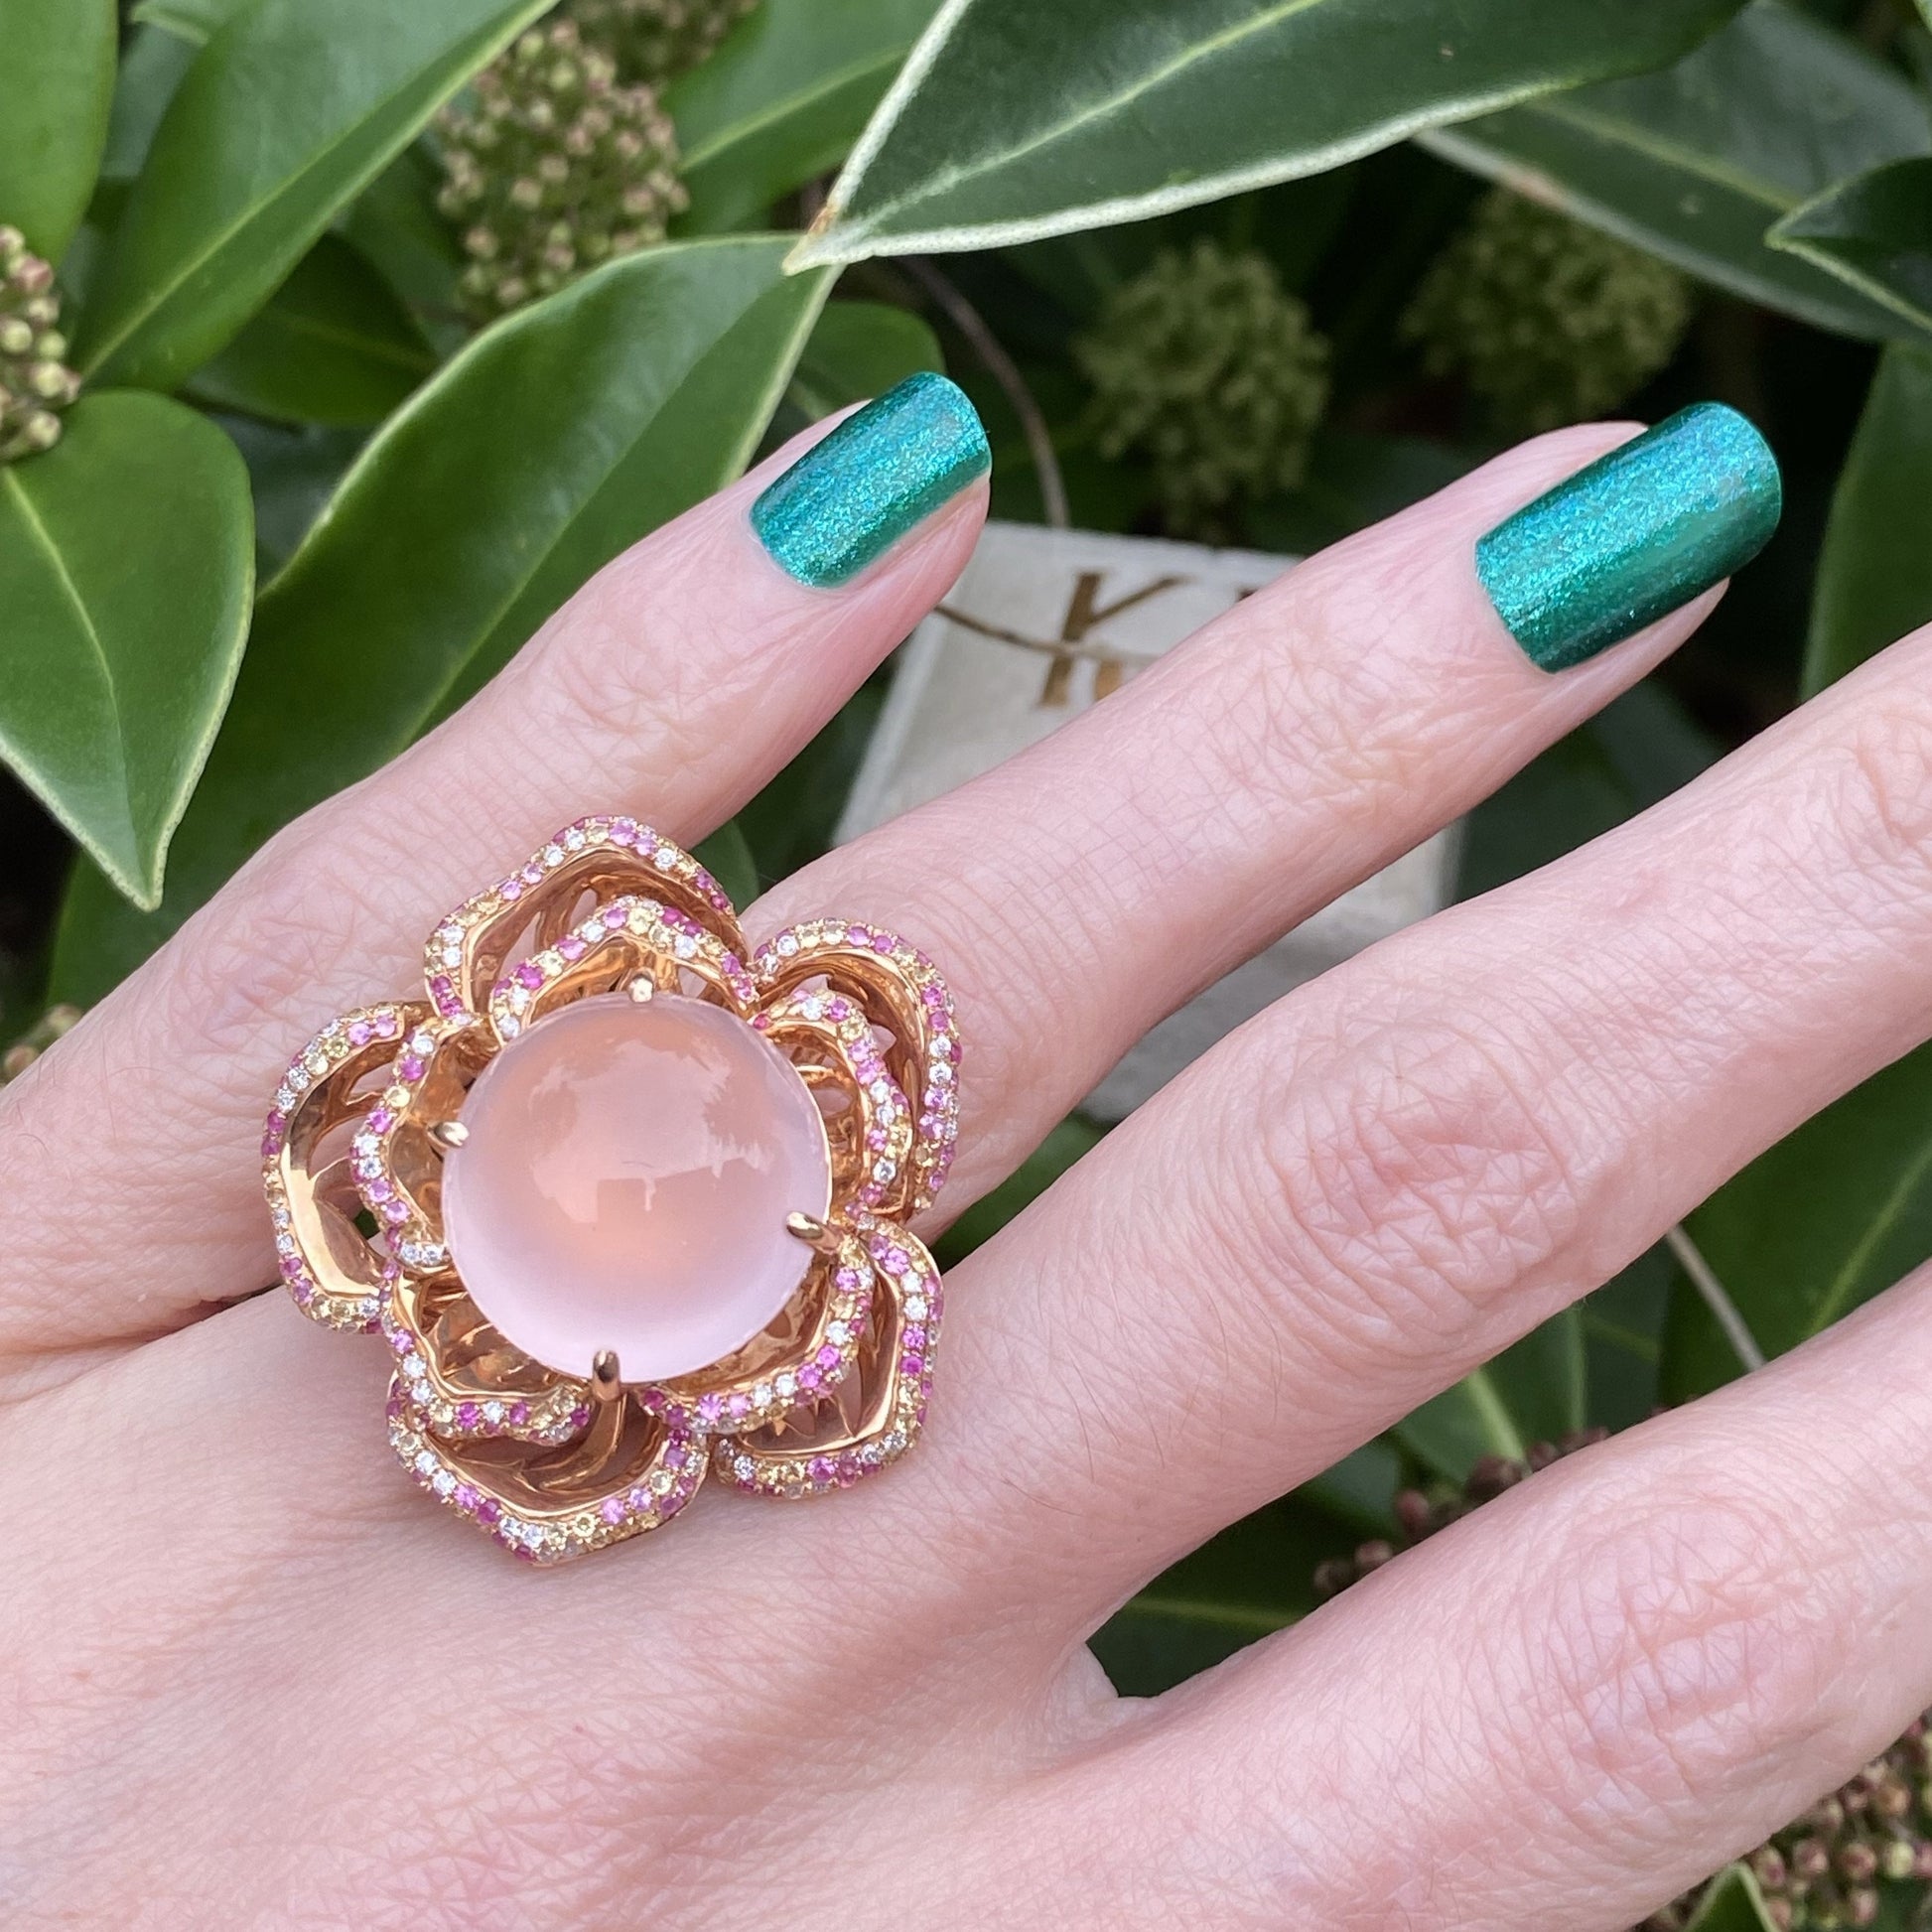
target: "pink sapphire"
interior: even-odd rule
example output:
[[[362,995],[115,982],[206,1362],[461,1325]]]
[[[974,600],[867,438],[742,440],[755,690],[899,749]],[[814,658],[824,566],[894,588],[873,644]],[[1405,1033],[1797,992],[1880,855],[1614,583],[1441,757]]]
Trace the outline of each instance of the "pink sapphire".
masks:
[[[599,1349],[616,1349],[626,1382],[657,1381],[696,1371],[740,1348],[779,1315],[811,1264],[811,1251],[784,1228],[791,1210],[823,1216],[831,1198],[830,1155],[818,1106],[793,1066],[739,1019],[712,1004],[663,993],[642,1006],[620,994],[583,999],[540,1020],[500,1051],[473,1086],[462,1111],[470,1139],[443,1163],[444,1211],[452,1259],[480,1310],[507,1338],[538,1360],[567,1374],[586,1375]]]
[[[516,967],[513,976],[516,982],[527,990],[537,990],[543,985],[543,975],[540,969],[531,961],[524,961]]]
[[[366,1045],[373,1036],[373,1031],[367,1022],[358,1020],[349,1024],[347,1031],[347,1037],[351,1046],[358,1048]]]

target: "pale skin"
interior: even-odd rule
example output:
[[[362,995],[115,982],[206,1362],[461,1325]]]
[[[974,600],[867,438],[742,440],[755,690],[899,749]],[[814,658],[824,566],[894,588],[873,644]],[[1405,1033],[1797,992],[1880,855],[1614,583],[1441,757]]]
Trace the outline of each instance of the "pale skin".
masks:
[[[315,1329],[276,1294],[254,1143],[288,1053],[336,1012],[407,989],[434,918],[583,811],[631,810],[689,843],[750,797],[945,591],[974,543],[984,489],[969,490],[844,590],[794,585],[755,542],[745,506],[795,449],[611,565],[466,710],[399,761],[291,826],[160,954],[0,1099],[0,1453],[7,1531],[0,1612],[0,1894],[9,1926],[389,1928],[840,1927],[1614,1932],[1755,1842],[1881,1748],[1932,1696],[1932,1307],[1921,1275],[1753,1377],[1563,1462],[1220,1669],[1151,1703],[1116,1699],[1083,1641],[1123,1598],[1212,1532],[1322,1468],[1639,1254],[1733,1170],[1932,1030],[1932,631],[1907,639],[1642,818],[1543,873],[1405,932],[1288,999],[1210,1052],[955,1274],[930,1427],[913,1456],[837,1499],[793,1507],[708,1492],[668,1531],[549,1572],[523,1568],[417,1492],[382,1440],[383,1349]],[[807,869],[747,914],[752,934],[829,912],[890,925],[941,962],[960,1000],[964,1127],[948,1212],[999,1180],[1155,1019],[1473,802],[1684,641],[1716,595],[1572,672],[1533,669],[1483,599],[1469,556],[1475,535],[1631,432],[1594,425],[1540,439],[1271,585],[1025,758]]]

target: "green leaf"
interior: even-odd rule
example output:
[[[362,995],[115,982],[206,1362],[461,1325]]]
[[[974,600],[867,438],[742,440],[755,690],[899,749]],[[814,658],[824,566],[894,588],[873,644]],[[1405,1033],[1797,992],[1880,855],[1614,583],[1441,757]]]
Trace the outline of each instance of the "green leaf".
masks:
[[[1553,1316],[1501,1354],[1413,1412],[1393,1432],[1398,1442],[1432,1469],[1451,1481],[1462,1481],[1478,1458],[1489,1453],[1520,1460],[1534,1442],[1552,1442],[1585,1426],[1587,1384],[1584,1327],[1579,1310],[1569,1307]]]
[[[1710,1883],[1685,1932],[1776,1932],[1776,1922],[1770,1916],[1758,1884],[1746,1865],[1739,1863],[1729,1866]]]
[[[762,213],[776,200],[841,163],[933,12],[937,0],[763,0],[711,57],[676,82],[664,97],[677,131],[690,207],[678,224],[681,232],[717,232]]]
[[[869,302],[832,302],[823,310],[801,356],[786,398],[812,421],[881,394],[917,370],[944,370],[943,354],[934,333],[920,317],[893,305]]]
[[[209,405],[287,422],[346,426],[377,423],[404,400],[435,365],[431,349],[390,288],[355,248],[337,235],[324,234],[269,303],[220,353],[195,373],[190,387],[195,398]]]
[[[786,277],[780,268],[788,237],[760,236],[663,246],[619,260],[486,331],[428,382],[364,449],[321,520],[260,600],[253,641],[223,730],[178,839],[162,910],[142,920],[124,913],[83,869],[64,910],[54,971],[62,996],[90,1002],[148,953],[280,824],[390,759],[489,677],[603,563],[738,475],[757,443],[826,293],[826,276]]]
[[[1922,331],[1932,331],[1932,158],[1922,156],[1887,164],[1833,187],[1784,217],[1766,234],[1769,244],[1809,260]]]
[[[1689,1231],[1768,1357],[1795,1346],[1881,1291],[1932,1254],[1932,1047],[1921,1047],[1854,1090],[1749,1165],[1688,1217]],[[1688,1282],[1678,1283],[1665,1329],[1661,1382],[1666,1400],[1683,1402],[1739,1374],[1735,1355]]]
[[[83,373],[124,384],[170,388],[219,349],[280,285],[334,217],[418,134],[438,105],[547,5],[547,0],[420,0],[399,9],[386,0],[259,0],[228,19],[204,49],[170,101],[96,283],[76,348]]]
[[[198,55],[197,45],[155,25],[137,25],[125,45],[115,80],[105,146],[99,169],[102,182],[129,183],[141,171],[164,113]],[[90,219],[101,220],[101,210],[96,207]],[[116,219],[124,203],[115,207]]]
[[[1838,483],[1816,577],[1803,686],[1808,697],[1932,617],[1932,541],[1928,541],[1926,505],[1932,501],[1932,352],[1897,343],[1882,353],[1853,444]]]
[[[1901,333],[1900,318],[1805,260],[1766,244],[1765,230],[1843,177],[1932,149],[1925,104],[1905,78],[1851,41],[1777,0],[1757,0],[1724,30],[1666,71],[1577,90],[1423,136],[1430,150],[1650,250],[1722,288],[1827,329],[1870,339]]]
[[[1113,1684],[1124,1695],[1155,1696],[1255,1641],[1295,1622],[1314,1607],[1312,1574],[1322,1559],[1347,1554],[1361,1539],[1358,1527],[1327,1509],[1308,1488],[1265,1507],[1219,1535],[1173,1567],[1127,1603],[1093,1638],[1091,1646]]]
[[[246,633],[254,571],[247,476],[238,454],[218,429],[181,405],[152,395],[111,393],[85,397],[66,416],[64,440],[48,453],[0,469],[0,753],[122,893],[150,908],[159,900],[165,854],[227,702]]]
[[[114,0],[0,0],[0,221],[20,227],[35,252],[57,263],[79,224],[91,194],[105,140],[114,84],[118,24]]]
[[[1476,7],[1454,0],[947,0],[881,104],[794,260],[796,265],[851,261],[880,254],[980,248],[1132,219],[1331,168],[1426,126],[1676,59],[1734,13],[1738,0],[1627,0],[1621,7],[1552,5],[1536,0]]]
[[[153,25],[198,46],[207,43],[248,0],[142,0],[129,12],[132,22]]]

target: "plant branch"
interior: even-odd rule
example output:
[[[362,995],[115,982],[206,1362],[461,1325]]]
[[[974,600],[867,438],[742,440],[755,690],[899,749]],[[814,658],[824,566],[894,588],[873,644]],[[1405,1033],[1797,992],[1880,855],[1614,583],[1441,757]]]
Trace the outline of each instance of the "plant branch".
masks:
[[[977,310],[949,279],[922,257],[905,256],[896,263],[918,283],[966,339],[988,370],[999,383],[1019,419],[1038,478],[1046,523],[1057,530],[1069,527],[1070,519],[1064,484],[1045,420],[1019,369]]]
[[[1727,1292],[1681,1222],[1668,1230],[1665,1240],[1724,1332],[1728,1343],[1747,1372],[1765,1366],[1765,1354]]]

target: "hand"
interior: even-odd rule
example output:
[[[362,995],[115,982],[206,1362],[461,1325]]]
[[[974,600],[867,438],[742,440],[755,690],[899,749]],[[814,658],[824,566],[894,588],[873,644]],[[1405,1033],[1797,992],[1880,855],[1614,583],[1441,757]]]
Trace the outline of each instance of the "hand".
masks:
[[[970,483],[841,588],[810,588],[773,563],[747,512],[797,447],[606,569],[469,708],[406,756],[278,836],[179,937],[0,1099],[0,1464],[7,1472],[0,1887],[11,1926],[881,1928],[1621,1928],[1756,1840],[1890,1739],[1932,1692],[1929,1285],[1916,1279],[1749,1380],[1558,1464],[1282,1635],[1155,1702],[1115,1699],[1082,1641],[1136,1587],[1216,1529],[1319,1470],[1642,1252],[1725,1174],[1932,1030],[1932,634],[1904,642],[1643,818],[1556,866],[1374,947],[1226,1038],[959,1271],[927,1438],[904,1463],[821,1506],[789,1508],[707,1490],[670,1532],[535,1573],[418,1495],[382,1441],[383,1349],[319,1331],[273,1295],[254,1145],[286,1055],[336,1012],[410,987],[420,936],[443,910],[582,811],[630,808],[687,842],[716,825],[773,773],[949,586],[975,541],[985,490]],[[1659,621],[1555,675],[1511,638],[1560,663],[1590,615],[1573,578],[1535,615],[1481,533],[1632,433],[1601,425],[1546,436],[1295,570],[1024,758],[812,866],[749,912],[753,934],[822,911],[879,920],[925,946],[953,981],[967,1051],[952,1211],[1000,1178],[1155,1020],[1469,805],[1682,642],[1716,601],[1686,576],[1647,582]],[[1744,486],[1708,454],[1569,497],[1573,563],[1631,537],[1636,575]],[[891,410],[812,474],[836,501],[890,457]]]

